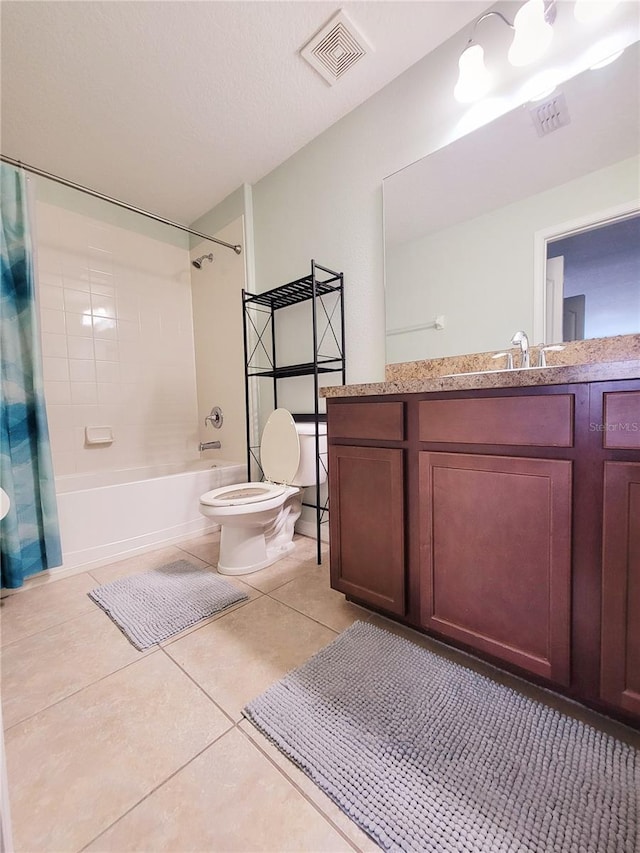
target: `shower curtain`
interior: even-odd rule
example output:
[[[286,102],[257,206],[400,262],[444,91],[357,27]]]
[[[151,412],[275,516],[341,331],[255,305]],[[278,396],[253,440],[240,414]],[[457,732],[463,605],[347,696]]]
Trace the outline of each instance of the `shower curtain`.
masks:
[[[52,462],[43,392],[42,368],[27,201],[27,185],[24,173],[4,164],[0,164],[0,249],[1,271],[0,296],[0,485],[11,501],[9,512],[0,522],[0,558],[2,587],[19,588],[27,576],[62,563]]]

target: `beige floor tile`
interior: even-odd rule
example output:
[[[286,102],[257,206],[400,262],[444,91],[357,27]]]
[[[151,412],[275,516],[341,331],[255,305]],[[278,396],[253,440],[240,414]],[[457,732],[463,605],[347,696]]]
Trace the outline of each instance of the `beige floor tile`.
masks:
[[[247,853],[251,851],[299,851],[349,851],[353,849],[347,842],[287,780],[245,736],[235,729],[226,734],[89,846],[88,850],[121,853],[128,851],[148,851],[173,853],[191,851],[217,851]]]
[[[309,572],[317,571],[320,567],[318,567],[315,558],[303,557],[293,554],[279,560],[275,563],[261,570],[242,576],[244,581],[264,593],[269,593],[294,579],[303,577]]]
[[[336,637],[335,633],[280,603],[265,596],[249,603],[243,607],[167,646],[166,650],[227,713],[239,721],[243,706],[290,670],[296,667]]]
[[[270,593],[271,596],[304,614],[339,632],[347,628],[356,620],[369,620],[370,611],[346,601],[345,596],[331,588],[328,567],[321,566],[317,571],[307,572],[301,577],[289,582]]]
[[[2,695],[4,724],[6,728],[36,713],[84,687],[140,658],[143,653],[135,649],[108,617],[93,604],[94,611],[43,631],[5,647],[2,651]]]
[[[187,554],[175,546],[169,547],[136,555],[102,567],[90,570],[90,573],[97,582],[94,586],[106,583],[121,577],[150,570],[159,566],[181,560],[186,560],[194,565],[209,568],[208,564],[194,556]]]
[[[19,591],[0,600],[0,632],[3,645],[31,636],[41,631],[93,610],[95,606],[86,593],[97,585],[94,580],[87,572]]]
[[[310,778],[291,761],[251,723],[245,719],[238,726],[292,781],[327,817],[327,818],[345,834],[356,848],[363,853],[379,853],[380,847],[353,822]]]
[[[16,851],[77,851],[102,832],[137,802],[229,728],[229,721],[160,649],[8,730],[5,735],[14,839]]]
[[[220,532],[216,531],[184,542],[180,542],[177,547],[189,554],[194,556],[213,566],[217,565],[219,555],[220,537]]]

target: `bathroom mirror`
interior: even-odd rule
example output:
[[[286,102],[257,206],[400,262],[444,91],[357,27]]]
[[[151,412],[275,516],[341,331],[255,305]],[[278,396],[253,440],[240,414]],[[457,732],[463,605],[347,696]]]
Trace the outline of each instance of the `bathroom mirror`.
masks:
[[[549,248],[568,232],[609,225],[609,221],[632,217],[640,195],[640,50],[637,42],[613,63],[598,70],[587,70],[561,85],[546,101],[523,105],[385,179],[384,186],[386,322],[386,361],[390,363],[505,348],[516,329],[526,329],[534,342],[554,343],[562,324],[547,318],[546,256]],[[636,283],[624,282],[625,294],[633,327],[617,333],[640,332],[640,259],[637,254],[627,265],[627,272]],[[586,320],[585,337],[608,336],[610,327]],[[539,126],[552,111],[561,117],[547,123],[552,129]],[[610,229],[598,238],[585,241],[605,245]],[[565,298],[556,287],[555,300]],[[622,230],[633,235],[633,225]]]

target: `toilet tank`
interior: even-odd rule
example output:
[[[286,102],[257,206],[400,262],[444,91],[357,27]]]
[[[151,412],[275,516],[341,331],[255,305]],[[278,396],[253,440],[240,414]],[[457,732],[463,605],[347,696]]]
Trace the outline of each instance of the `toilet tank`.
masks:
[[[298,487],[315,485],[316,480],[316,465],[315,461],[316,445],[316,423],[296,422],[296,429],[298,433],[300,445],[300,462],[294,479],[291,484]],[[324,483],[326,479],[327,453],[327,425],[323,422],[318,423],[320,458],[320,483]]]

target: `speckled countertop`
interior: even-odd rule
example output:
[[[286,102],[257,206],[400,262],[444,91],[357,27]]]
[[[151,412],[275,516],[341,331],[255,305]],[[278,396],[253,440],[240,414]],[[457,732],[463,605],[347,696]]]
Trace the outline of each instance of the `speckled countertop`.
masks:
[[[388,365],[384,382],[325,387],[319,389],[322,397],[344,397],[500,388],[521,387],[640,378],[640,335],[627,335],[616,337],[566,343],[562,351],[547,353],[548,367],[522,370],[497,370],[491,352]],[[536,363],[537,354],[535,348],[532,354],[532,363]]]

